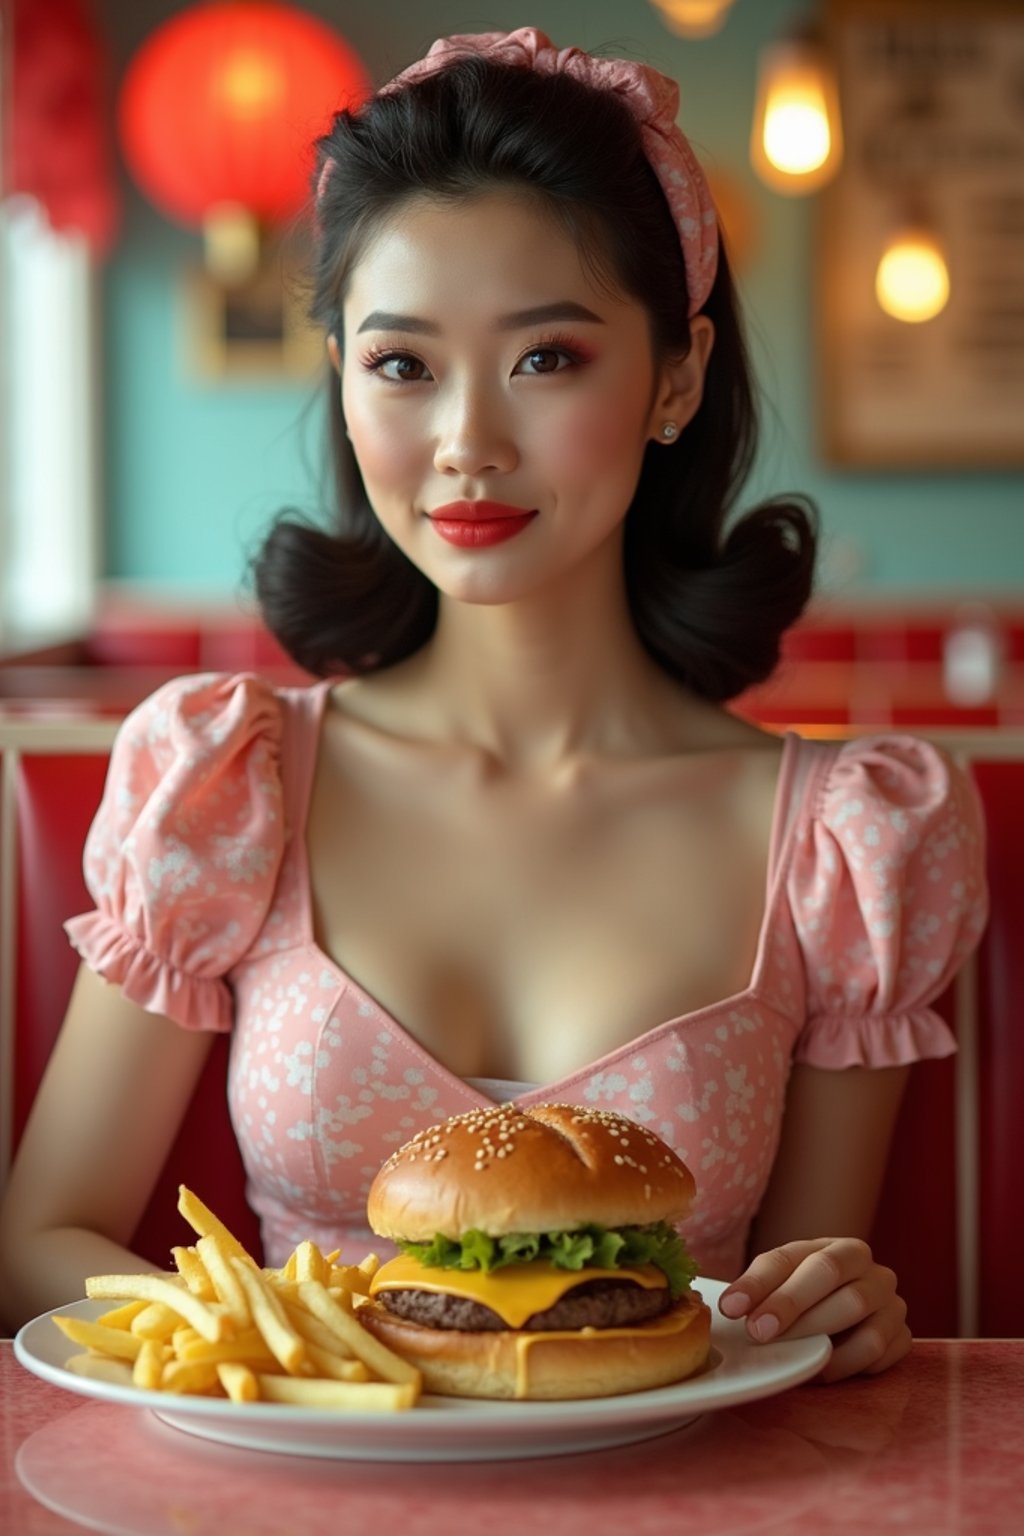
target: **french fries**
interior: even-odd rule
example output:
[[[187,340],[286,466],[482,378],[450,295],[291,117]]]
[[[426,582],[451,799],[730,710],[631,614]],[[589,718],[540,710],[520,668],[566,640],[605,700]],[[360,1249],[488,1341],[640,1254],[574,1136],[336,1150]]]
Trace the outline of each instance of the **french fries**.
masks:
[[[116,1304],[94,1321],[55,1314],[54,1323],[84,1352],[70,1356],[65,1365],[77,1374],[163,1393],[221,1397],[235,1403],[270,1402],[359,1413],[384,1413],[413,1407],[423,1386],[420,1373],[368,1333],[358,1321],[358,1306],[364,1302],[379,1261],[372,1253],[356,1264],[339,1264],[339,1252],[323,1254],[314,1242],[300,1242],[281,1269],[261,1269],[233,1234],[193,1193],[181,1185],[178,1209],[198,1236],[193,1244],[172,1249],[176,1270],[163,1275],[139,1274],[94,1276],[86,1281],[86,1295]]]
[[[172,1327],[182,1318],[212,1343],[227,1336],[230,1324],[226,1311],[215,1304],[203,1302],[186,1289],[179,1288],[161,1276],[145,1274],[92,1276],[86,1280],[86,1297],[118,1300],[139,1298],[154,1302],[162,1302],[172,1317]],[[149,1337],[162,1337],[160,1333],[150,1333]]]
[[[253,1267],[238,1259],[230,1259],[240,1284],[251,1319],[274,1355],[286,1372],[295,1376],[304,1372],[306,1361],[306,1351],[304,1342],[287,1318],[284,1308],[265,1277]]]
[[[299,1282],[299,1302],[307,1307],[308,1311],[336,1336],[340,1343],[384,1380],[406,1385],[414,1383],[420,1376],[418,1370],[400,1358],[365,1330],[355,1317],[340,1306],[323,1285],[315,1281]]]

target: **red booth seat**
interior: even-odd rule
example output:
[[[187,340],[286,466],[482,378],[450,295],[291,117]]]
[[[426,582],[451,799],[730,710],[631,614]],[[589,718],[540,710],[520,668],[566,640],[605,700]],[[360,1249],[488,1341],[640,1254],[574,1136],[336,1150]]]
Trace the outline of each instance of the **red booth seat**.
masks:
[[[81,856],[85,836],[100,799],[116,721],[0,722],[0,766],[4,790],[0,837],[0,1032],[11,1071],[5,1078],[0,1106],[0,1171],[4,1175],[21,1134],[66,1007],[79,959],[60,928],[64,919],[93,906],[82,877]],[[131,1246],[159,1266],[171,1268],[170,1247],[191,1240],[191,1232],[176,1210],[179,1182],[195,1190],[257,1257],[261,1252],[258,1223],[246,1203],[244,1169],[227,1113],[226,1084],[229,1036],[217,1036],[178,1135],[135,1234]]]
[[[956,1058],[920,1064],[913,1073],[896,1129],[886,1186],[872,1239],[877,1255],[898,1270],[915,1332],[922,1336],[1015,1335],[1021,1331],[1016,1259],[1020,1248],[1016,1171],[1024,1162],[1024,1031],[1020,1027],[1020,999],[1024,994],[1024,813],[1024,737],[998,732],[942,735],[929,733],[969,763],[986,806],[992,919],[977,957],[937,1005],[958,1033],[960,1050]],[[90,906],[81,876],[81,847],[100,795],[115,723],[105,719],[0,719],[0,1064],[0,1181],[6,1172],[61,1021],[78,960],[60,930],[63,919]],[[169,1248],[189,1236],[176,1212],[176,1184],[187,1182],[255,1252],[260,1252],[257,1224],[246,1203],[242,1163],[228,1119],[225,1090],[228,1037],[219,1036],[134,1240],[135,1248],[160,1266],[169,1264]]]

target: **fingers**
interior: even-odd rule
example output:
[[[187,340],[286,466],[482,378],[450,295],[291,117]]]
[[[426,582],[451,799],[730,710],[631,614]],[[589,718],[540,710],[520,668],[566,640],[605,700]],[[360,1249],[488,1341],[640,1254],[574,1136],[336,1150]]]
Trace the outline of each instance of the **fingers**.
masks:
[[[742,1276],[720,1297],[719,1306],[724,1316],[746,1317],[749,1335],[761,1343],[785,1333],[792,1337],[840,1330],[862,1320],[875,1297],[867,1293],[862,1299],[847,1296],[831,1308],[823,1325],[820,1311],[813,1326],[804,1328],[796,1321],[827,1299],[834,1301],[837,1292],[881,1267],[873,1265],[871,1250],[858,1239],[818,1239],[790,1243],[755,1258]],[[876,1280],[868,1288],[878,1291]]]
[[[906,1324],[906,1304],[896,1291],[897,1279],[892,1270],[874,1262],[869,1246],[857,1239],[822,1239],[790,1243],[757,1257],[718,1301],[723,1315],[745,1318],[748,1336],[761,1343],[780,1336],[791,1340],[825,1333],[833,1339],[833,1354],[818,1379],[830,1383],[858,1373],[877,1373],[896,1363],[910,1348],[912,1338]]]
[[[873,1263],[864,1275],[845,1284],[819,1302],[812,1304],[796,1318],[786,1331],[786,1338],[801,1338],[823,1333],[833,1336],[844,1333],[896,1303],[901,1312],[900,1323],[906,1315],[906,1304],[896,1295],[897,1277],[892,1270]],[[773,1297],[769,1303],[773,1311],[777,1310]]]
[[[827,1245],[831,1239],[795,1241],[757,1256],[742,1275],[726,1289],[719,1301],[719,1306],[724,1315],[734,1317],[749,1315],[760,1303],[780,1285],[784,1283],[804,1259]]]
[[[875,1315],[840,1341],[834,1341],[833,1353],[817,1379],[824,1383],[833,1383],[858,1374],[879,1374],[894,1365],[908,1353],[912,1345],[912,1336],[903,1318],[906,1310],[900,1298],[896,1297],[899,1306]]]

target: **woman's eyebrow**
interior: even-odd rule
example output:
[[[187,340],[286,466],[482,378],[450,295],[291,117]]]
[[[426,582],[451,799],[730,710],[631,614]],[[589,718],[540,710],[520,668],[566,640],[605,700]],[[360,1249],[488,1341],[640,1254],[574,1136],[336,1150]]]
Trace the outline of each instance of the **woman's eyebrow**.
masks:
[[[577,302],[565,300],[518,311],[499,317],[495,324],[495,330],[508,331],[555,321],[579,321],[603,324],[602,318]],[[370,330],[392,330],[435,336],[441,335],[441,329],[435,323],[413,316],[379,310],[375,310],[366,317],[358,328],[357,334]]]
[[[512,330],[557,321],[580,321],[601,324],[606,323],[602,318],[581,304],[570,300],[537,306],[508,314],[499,318],[495,328],[502,331]]]
[[[372,330],[395,330],[432,335],[440,335],[440,329],[432,323],[417,317],[379,310],[375,310],[368,315],[358,327],[357,334]]]

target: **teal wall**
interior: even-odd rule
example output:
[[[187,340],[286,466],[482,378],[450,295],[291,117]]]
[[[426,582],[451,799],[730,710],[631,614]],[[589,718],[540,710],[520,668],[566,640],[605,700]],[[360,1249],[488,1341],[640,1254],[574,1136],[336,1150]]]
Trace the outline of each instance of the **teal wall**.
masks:
[[[881,474],[830,470],[817,456],[814,402],[813,293],[814,200],[780,198],[763,188],[748,167],[747,142],[758,49],[811,7],[800,0],[737,0],[724,30],[714,38],[691,43],[671,35],[646,0],[397,0],[305,0],[305,8],[331,20],[357,50],[376,80],[394,73],[443,33],[539,25],[559,43],[621,50],[678,78],[682,94],[681,121],[707,164],[737,182],[756,231],[752,258],[739,276],[766,405],[764,438],[749,498],[784,489],[806,490],[820,503],[824,533],[823,588],[845,599],[879,600],[972,594],[1012,598],[1024,589],[1024,475],[991,473]],[[107,575],[127,582],[220,597],[238,590],[247,554],[275,511],[286,505],[317,510],[323,425],[317,382],[201,384],[188,377],[182,361],[182,268],[201,259],[199,237],[166,223],[126,181],[124,236],[106,270],[104,283]],[[182,6],[170,0],[95,0],[113,51],[116,78],[147,32]]]

